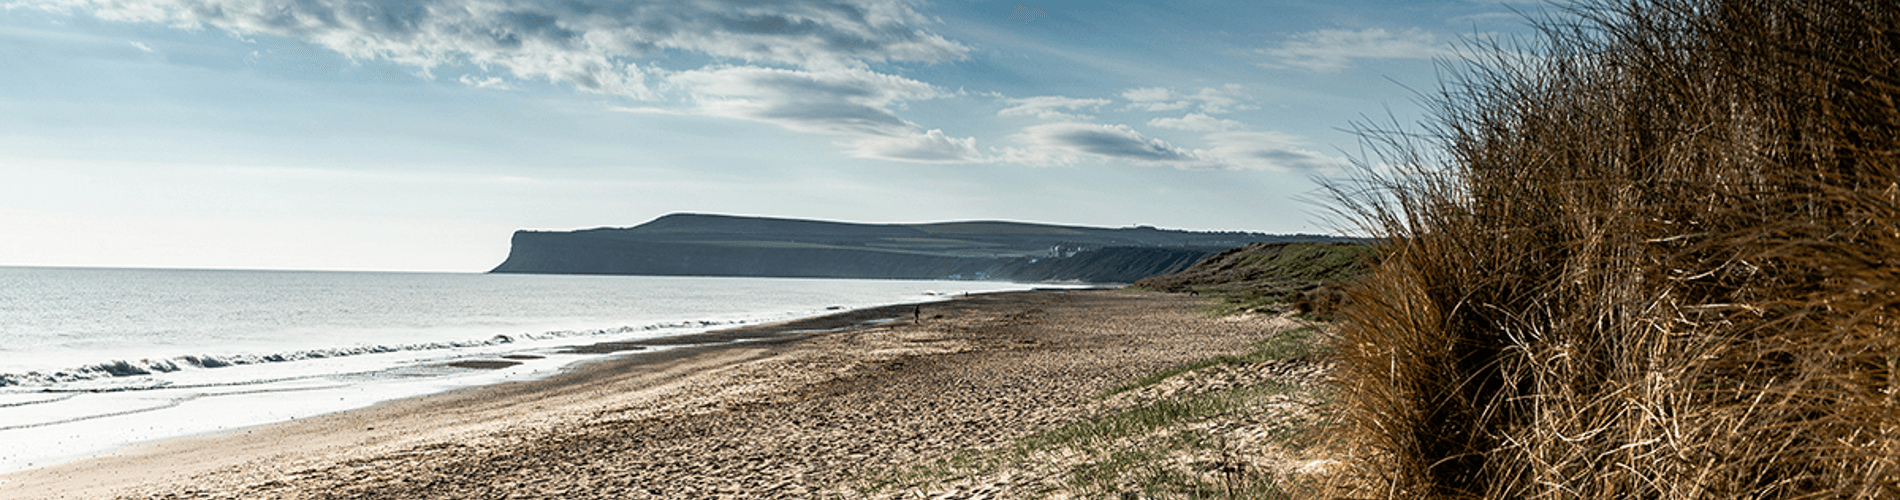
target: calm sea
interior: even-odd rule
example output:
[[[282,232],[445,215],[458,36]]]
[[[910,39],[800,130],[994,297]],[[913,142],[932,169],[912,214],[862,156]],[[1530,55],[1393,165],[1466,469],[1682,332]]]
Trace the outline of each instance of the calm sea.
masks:
[[[225,430],[360,407],[382,401],[469,386],[550,375],[575,362],[599,357],[554,352],[570,345],[675,335],[818,315],[844,308],[940,300],[962,293],[1028,289],[1034,285],[996,282],[262,271],[41,268],[0,268],[0,473],[98,454],[135,442]],[[455,361],[502,359],[506,355],[520,365],[479,371],[448,366]]]

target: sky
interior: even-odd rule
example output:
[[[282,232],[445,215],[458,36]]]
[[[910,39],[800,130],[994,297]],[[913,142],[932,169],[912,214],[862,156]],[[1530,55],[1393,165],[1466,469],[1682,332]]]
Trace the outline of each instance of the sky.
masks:
[[[0,265],[481,272],[503,261],[513,231],[632,226],[675,211],[883,223],[998,220],[1101,226],[1334,234],[1318,188],[1363,156],[1354,124],[1420,121],[1419,95],[1438,89],[1442,65],[1466,40],[1522,34],[1538,4],[1467,1],[1366,1],[594,0],[0,0]]]

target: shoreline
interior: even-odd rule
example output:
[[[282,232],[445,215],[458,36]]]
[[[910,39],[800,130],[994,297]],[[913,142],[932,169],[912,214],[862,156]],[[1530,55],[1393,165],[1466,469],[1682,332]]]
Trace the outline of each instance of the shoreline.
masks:
[[[940,303],[957,300],[955,296],[947,300],[868,307],[791,320],[734,327],[689,334],[628,341],[610,341],[572,346],[563,350],[579,354],[609,354],[613,356],[577,362],[563,368],[560,372],[538,378],[472,386],[384,401],[369,406],[326,413],[300,419],[137,443],[93,456],[64,461],[50,465],[0,473],[0,494],[12,488],[25,488],[23,495],[41,490],[27,485],[47,477],[63,478],[75,475],[75,470],[98,468],[116,471],[144,468],[139,462],[179,459],[184,466],[158,470],[165,474],[226,466],[225,460],[205,463],[198,459],[180,456],[189,454],[185,450],[222,447],[238,435],[306,435],[311,433],[277,428],[317,426],[327,429],[318,434],[335,434],[336,430],[330,420],[365,420],[401,416],[419,407],[438,405],[450,406],[491,398],[544,392],[579,383],[609,369],[598,365],[611,365],[616,370],[681,363],[704,370],[745,360],[730,359],[704,366],[693,359],[720,356],[719,352],[747,344],[767,345],[795,341],[810,335],[797,332],[851,328],[875,319],[896,318],[898,313],[908,314],[914,305]],[[62,488],[50,488],[63,498],[98,498],[117,481],[101,481],[103,488],[84,488],[69,493]],[[367,415],[351,418],[344,415],[360,412]],[[139,478],[121,482],[139,484]],[[990,292],[982,295],[1021,292]],[[670,374],[669,379],[688,374]],[[114,472],[115,478],[129,475]],[[666,349],[646,351],[659,346]],[[530,387],[509,387],[524,384]]]
[[[760,327],[906,303],[947,301],[968,288],[951,286],[948,293],[837,297],[845,300],[834,302],[825,297],[747,299],[736,295],[697,310],[745,310],[751,313],[701,316],[711,320],[677,319],[631,320],[595,330],[546,329],[541,336],[494,331],[466,334],[472,346],[412,347],[401,339],[369,342],[370,348],[340,347],[345,353],[303,358],[296,349],[286,350],[206,347],[166,349],[175,352],[285,353],[288,362],[244,363],[228,369],[183,367],[62,385],[0,387],[0,440],[16,446],[0,446],[0,475],[110,454],[139,444],[232,432],[270,424],[365,408],[399,399],[552,376],[584,364],[609,360],[635,350],[738,340]],[[184,367],[185,359],[161,354],[133,365],[175,362]],[[266,357],[262,354],[219,354],[211,357]],[[789,302],[803,306],[774,309],[771,305]],[[302,344],[327,345],[322,339],[310,338]],[[1037,285],[1014,283],[1006,288],[1026,288]],[[496,343],[487,337],[516,337]],[[139,356],[118,356],[104,359],[135,359]]]
[[[1197,303],[1180,297],[1109,290],[1043,290],[973,294],[945,301],[873,307],[796,320],[635,342],[595,344],[606,352],[663,345],[706,344],[627,354],[581,364],[545,378],[473,387],[391,401],[364,408],[212,435],[171,439],[129,447],[114,454],[0,475],[0,496],[11,498],[177,498],[218,491],[234,497],[329,498],[312,478],[329,478],[331,484],[406,484],[409,475],[454,480],[457,475],[420,471],[474,457],[530,457],[550,443],[628,426],[675,439],[660,423],[759,417],[749,410],[852,396],[857,390],[819,390],[829,386],[869,383],[876,392],[911,375],[915,369],[962,356],[993,357],[1050,350],[1038,331],[1019,332],[1026,319],[1073,300],[1104,302],[1132,310],[1161,309],[1177,319],[1200,315]],[[1203,343],[1195,346],[1149,346],[1172,352],[1142,363],[1105,362],[1125,376],[1220,350],[1222,346]],[[1086,376],[1088,387],[1120,382],[1123,376]],[[1226,333],[1228,349],[1260,336]],[[336,473],[389,472],[372,478],[337,479]],[[1087,319],[1097,311],[1072,306],[1061,313]],[[824,486],[820,473],[803,481],[805,492]],[[379,493],[349,497],[414,498],[406,493]],[[746,424],[751,427],[779,425],[770,419]],[[910,316],[919,305],[925,310],[920,323]],[[1135,332],[1107,331],[1108,336],[1126,336]],[[914,458],[915,451],[884,459]],[[712,459],[687,455],[676,460]],[[1090,375],[1069,370],[1064,376]]]

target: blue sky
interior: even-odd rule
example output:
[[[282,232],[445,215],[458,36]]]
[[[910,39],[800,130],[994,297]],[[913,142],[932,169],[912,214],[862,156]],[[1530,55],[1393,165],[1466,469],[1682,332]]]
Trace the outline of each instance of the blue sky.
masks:
[[[670,212],[726,213],[873,222],[995,219],[1118,227],[1139,224],[1198,230],[1331,233],[1312,198],[1319,178],[1339,174],[1359,144],[1346,130],[1356,121],[1420,118],[1413,91],[1437,88],[1434,60],[1451,56],[1462,38],[1523,33],[1522,16],[1539,5],[1454,0],[1437,2],[712,0],[0,0],[0,265],[482,271],[503,260],[512,230],[631,226]],[[1041,9],[1048,17],[1011,18],[1018,7]]]

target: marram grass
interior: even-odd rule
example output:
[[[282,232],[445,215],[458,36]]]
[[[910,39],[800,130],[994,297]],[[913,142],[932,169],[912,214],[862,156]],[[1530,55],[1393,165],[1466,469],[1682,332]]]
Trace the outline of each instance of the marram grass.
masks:
[[[1352,288],[1341,318],[1337,440],[1350,443],[1352,470],[1337,481],[1355,497],[1550,499],[1900,498],[1900,201],[1900,6],[1890,1],[1602,1],[1575,4],[1538,22],[1538,41],[1481,45],[1435,100],[1436,119],[1421,133],[1367,130],[1377,152],[1357,178],[1331,186],[1343,213],[1379,238],[1382,255],[1375,271]]]

